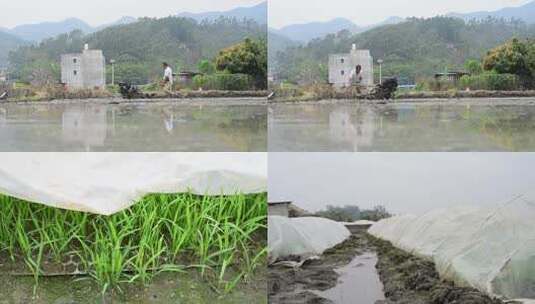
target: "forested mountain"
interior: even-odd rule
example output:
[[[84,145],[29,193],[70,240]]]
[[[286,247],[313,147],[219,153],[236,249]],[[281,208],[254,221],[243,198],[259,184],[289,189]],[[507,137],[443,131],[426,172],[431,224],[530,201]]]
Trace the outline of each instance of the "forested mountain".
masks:
[[[75,31],[45,40],[37,46],[27,46],[19,48],[16,52],[11,52],[9,56],[13,76],[28,80],[34,70],[47,70],[51,73],[58,73],[58,66],[61,54],[81,51],[85,43],[89,44],[90,48],[103,50],[106,60],[114,59],[116,63],[116,69],[117,75],[142,83],[161,74],[161,62],[165,61],[171,64],[175,70],[180,69],[196,69],[197,63],[203,59],[213,59],[220,50],[249,38],[266,40],[266,28],[253,21],[239,21],[235,19],[221,18],[214,21],[207,21],[199,23],[190,18],[168,17],[159,19],[149,18],[143,18],[134,23],[106,28],[100,31],[86,35],[79,31]]]
[[[177,15],[180,17],[185,17],[192,18],[200,22],[206,20],[212,21],[221,17],[231,18],[235,18],[239,20],[246,19],[251,19],[261,24],[267,24],[267,2],[263,2],[258,4],[251,7],[240,7],[227,11],[218,11],[198,13],[192,13],[184,12]]]
[[[95,27],[91,26],[84,21],[76,18],[69,18],[61,21],[51,22],[44,22],[32,24],[25,24],[17,26],[11,29],[4,28],[0,28],[0,31],[13,35],[20,39],[31,42],[39,42],[47,38],[52,38],[58,35],[71,32],[75,30],[79,30],[87,34],[104,29],[104,28],[116,25],[122,25],[131,23],[136,21],[137,18],[126,16],[113,22]]]
[[[41,22],[30,24],[22,24],[10,29],[0,27],[0,31],[11,34],[23,40],[34,42],[39,42],[44,39],[56,37],[57,35],[69,33],[75,30],[79,30],[86,34],[95,32],[111,26],[129,24],[135,22],[137,18],[129,16],[124,16],[116,21],[109,23],[93,27],[81,19],[75,18],[70,18],[59,21],[53,21]],[[235,18],[239,20],[247,19],[251,19],[261,24],[267,24],[267,2],[263,2],[259,4],[251,7],[240,7],[227,11],[199,13],[189,13],[185,12],[178,15],[180,17],[186,17],[194,19],[200,22],[205,19],[208,21],[214,21],[221,17],[231,18]]]
[[[85,22],[76,18],[71,18],[56,22],[44,22],[32,24],[26,24],[17,26],[9,30],[7,32],[23,40],[39,42],[43,39],[54,37],[60,34],[69,32],[75,30],[80,30],[86,33],[93,31],[93,28]]]
[[[348,30],[353,33],[359,33],[379,26],[391,24],[396,24],[404,21],[405,19],[398,17],[390,17],[379,23],[366,26],[360,26],[348,19],[344,18],[337,18],[323,22],[312,22],[300,24],[293,24],[285,26],[279,29],[270,28],[270,31],[291,40],[303,43],[309,42],[311,39],[322,38],[327,35],[336,33],[342,30]]]
[[[9,52],[16,49],[18,47],[25,44],[26,43],[22,40],[13,35],[0,31],[0,68],[4,68],[7,67],[7,60]]]
[[[268,28],[268,60],[272,63],[276,63],[275,58],[278,52],[281,52],[289,48],[294,47],[301,45],[301,43],[292,40],[275,32]],[[269,66],[270,70],[275,67]]]
[[[102,30],[108,27],[120,25],[124,25],[136,22],[139,19],[131,16],[124,16],[113,22],[101,25],[94,28],[93,29],[91,32],[94,32]]]
[[[354,42],[361,49],[369,49],[375,60],[384,59],[383,75],[397,76],[404,82],[411,82],[420,77],[428,77],[447,68],[452,69],[461,69],[466,59],[479,59],[490,49],[514,37],[526,38],[535,36],[535,26],[518,21],[511,21],[489,18],[482,20],[466,22],[458,18],[444,17],[435,17],[427,19],[412,18],[402,23],[378,27],[359,34],[354,34],[349,31],[344,31],[311,41],[307,45],[291,48],[271,58],[273,66],[280,67],[275,72],[283,79],[306,82],[319,81],[326,81],[328,56],[332,53],[347,53]]]
[[[271,29],[273,32],[286,37],[292,40],[302,42],[307,42],[315,38],[320,38],[328,34],[338,32],[342,30],[348,30],[354,32],[359,32],[360,28],[349,19],[341,18],[337,18],[324,22],[313,22],[301,24],[295,24],[289,25],[277,30],[275,29]]]
[[[455,13],[449,14],[448,16],[458,17],[468,21],[472,19],[485,19],[488,17],[510,19],[517,19],[523,21],[527,23],[535,23],[535,0],[524,5],[517,7],[509,7],[505,8],[495,11],[483,11],[463,14]]]

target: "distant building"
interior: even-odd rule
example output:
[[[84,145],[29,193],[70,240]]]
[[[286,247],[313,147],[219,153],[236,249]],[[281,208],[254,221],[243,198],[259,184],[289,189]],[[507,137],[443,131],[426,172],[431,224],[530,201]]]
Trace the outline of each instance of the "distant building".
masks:
[[[441,73],[436,73],[434,77],[435,77],[435,80],[445,80],[450,81],[454,83],[457,83],[460,79],[461,78],[466,75],[470,75],[471,74],[463,71],[449,71],[451,72]]]
[[[352,71],[356,70],[357,65],[361,65],[361,73],[362,81],[359,83],[363,86],[373,86],[374,82],[373,73],[373,59],[369,50],[357,50],[355,44],[353,44],[350,53],[344,54],[331,54],[329,57],[329,83],[336,87],[346,87],[351,85],[351,79]]]
[[[291,201],[279,201],[277,202],[268,202],[268,215],[271,216],[276,215],[274,216],[293,217],[301,217],[312,216],[312,214],[305,210],[297,206]]]
[[[278,216],[289,217],[289,207],[292,202],[290,201],[282,201],[280,202],[268,202],[268,215],[271,216]]]
[[[193,82],[193,78],[198,75],[202,75],[203,74],[189,71],[182,71],[177,74],[175,74],[177,83],[178,83],[183,86],[190,86]]]
[[[65,54],[61,56],[61,82],[66,84],[67,88],[73,89],[90,88],[102,88],[106,85],[105,70],[105,59],[101,50],[90,50],[86,43],[82,52],[83,53]]]

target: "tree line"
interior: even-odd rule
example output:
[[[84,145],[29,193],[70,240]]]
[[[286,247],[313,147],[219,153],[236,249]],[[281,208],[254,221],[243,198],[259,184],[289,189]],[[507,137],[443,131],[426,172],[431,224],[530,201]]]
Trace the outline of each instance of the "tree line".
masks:
[[[216,57],[221,55],[222,50],[233,46],[237,48],[246,42],[267,50],[266,28],[251,20],[240,20],[222,17],[216,20],[198,22],[189,18],[175,17],[165,18],[143,18],[134,23],[109,27],[97,32],[86,35],[80,31],[75,31],[47,39],[36,45],[22,46],[9,54],[9,71],[12,77],[24,81],[51,80],[59,80],[60,69],[59,64],[61,54],[81,52],[84,44],[88,43],[91,49],[101,49],[107,61],[115,59],[115,79],[138,84],[152,82],[161,77],[161,62],[168,62],[177,71],[181,70],[198,71],[198,67],[201,62],[206,61],[215,64]]]
[[[328,70],[328,54],[349,52],[351,46],[354,42],[359,49],[369,49],[375,60],[383,58],[383,76],[397,76],[401,83],[414,83],[422,78],[431,77],[435,74],[447,70],[461,70],[468,59],[480,60],[486,55],[487,51],[515,37],[519,39],[535,38],[535,25],[530,25],[518,20],[510,20],[491,18],[466,22],[458,18],[438,16],[431,18],[411,18],[399,24],[381,26],[358,34],[354,34],[346,30],[310,41],[307,45],[290,47],[271,57],[270,67],[274,67],[274,73],[282,80],[297,83],[327,82]]]

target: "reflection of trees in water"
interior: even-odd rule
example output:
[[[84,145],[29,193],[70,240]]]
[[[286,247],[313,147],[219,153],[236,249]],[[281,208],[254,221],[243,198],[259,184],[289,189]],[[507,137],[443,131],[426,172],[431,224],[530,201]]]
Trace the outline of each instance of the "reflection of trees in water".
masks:
[[[471,105],[447,103],[394,103],[383,105],[348,103],[314,103],[293,105],[270,105],[272,113],[270,124],[272,140],[272,149],[277,150],[282,148],[293,151],[301,151],[307,149],[329,150],[392,151],[445,151],[532,150],[535,146],[535,106],[512,105],[508,106]]]
[[[511,151],[530,150],[535,146],[535,109],[531,106],[491,106],[493,107],[478,108],[474,107],[463,114],[463,118],[467,120],[472,129],[485,136],[494,143],[503,148]]]
[[[6,104],[0,107],[0,122],[7,126],[2,130],[4,142],[20,149],[55,150],[80,150],[80,149],[104,151],[109,150],[168,151],[201,150],[266,150],[267,118],[265,106],[195,106],[179,104],[111,104],[85,103],[41,103],[39,104]]]
[[[266,146],[267,138],[267,112],[260,113],[256,112],[249,112],[244,116],[228,114],[227,118],[217,124],[216,134],[217,134],[220,140],[230,146],[237,147],[241,150],[247,151],[252,150],[264,150],[268,147]]]

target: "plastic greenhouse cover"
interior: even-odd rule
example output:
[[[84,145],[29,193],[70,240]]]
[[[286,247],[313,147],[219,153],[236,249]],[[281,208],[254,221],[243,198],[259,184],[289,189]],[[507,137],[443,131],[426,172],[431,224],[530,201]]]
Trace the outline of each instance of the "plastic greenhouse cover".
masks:
[[[267,166],[266,153],[194,153],[184,152],[182,153],[2,153],[0,160],[0,193],[55,207],[107,215],[123,210],[148,193],[177,193],[189,191],[203,195],[210,195],[266,192]]]
[[[308,217],[290,218],[278,216],[268,216],[268,249],[270,262],[273,262],[280,258],[295,255],[306,257],[322,254],[326,250],[346,240],[350,235],[349,230],[342,224],[328,219],[317,217]]]
[[[440,275],[461,285],[474,287],[489,294],[512,299],[535,299],[535,204],[522,198],[518,198],[512,201],[494,208],[463,207],[448,209],[436,210],[420,216],[406,215],[398,216],[383,220],[373,225],[369,230],[370,234],[389,241],[395,246],[419,256],[425,257],[433,260]]]

